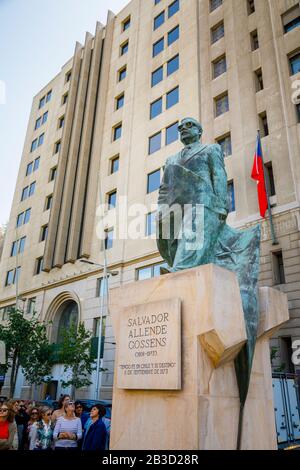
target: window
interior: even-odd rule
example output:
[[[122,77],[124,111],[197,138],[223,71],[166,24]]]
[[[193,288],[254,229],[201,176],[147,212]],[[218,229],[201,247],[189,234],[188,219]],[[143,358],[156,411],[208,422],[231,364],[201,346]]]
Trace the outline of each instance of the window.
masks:
[[[300,25],[300,6],[298,5],[297,5],[292,8],[282,15],[282,21],[283,25],[284,33],[286,33],[292,30]]]
[[[63,128],[64,126],[64,121],[65,119],[63,115],[61,118],[59,118],[58,128]]]
[[[161,131],[157,133],[149,138],[149,144],[148,153],[151,154],[157,151],[161,148]]]
[[[116,206],[117,191],[116,190],[108,194],[108,205],[109,209],[115,208]]]
[[[24,219],[23,224],[25,224],[29,222],[31,213],[31,209],[30,208],[26,210],[24,214]]]
[[[160,169],[157,170],[147,175],[147,192],[148,194],[155,191],[159,189],[160,185]]]
[[[41,227],[40,242],[45,241],[47,239],[48,231],[48,225],[46,225]]]
[[[169,46],[177,40],[179,39],[179,26],[177,26],[169,32],[168,33],[168,46]]]
[[[37,157],[34,162],[33,171],[34,171],[38,170],[40,162],[40,157]]]
[[[168,145],[178,140],[178,122],[175,123],[166,128],[166,145]]]
[[[165,13],[164,11],[154,18],[154,20],[153,29],[155,30],[157,29],[164,23],[165,19]]]
[[[39,128],[42,124],[42,117],[39,117],[36,121],[35,126],[35,130]]]
[[[163,66],[160,67],[152,72],[151,80],[151,84],[152,88],[154,86],[163,80]]]
[[[22,237],[19,241],[19,249],[18,251],[20,254],[24,252],[26,240],[26,237]]]
[[[211,43],[213,44],[219,40],[223,37],[224,37],[224,23],[222,22],[212,28],[211,31]]]
[[[14,241],[12,244],[11,252],[10,256],[12,257],[16,256],[18,249],[18,241]]]
[[[9,286],[15,284],[18,279],[19,279],[21,267],[20,266],[15,269],[11,270],[7,272],[5,286]]]
[[[51,209],[53,198],[53,197],[54,196],[50,195],[46,197],[45,210],[46,211],[50,209]]]
[[[265,137],[269,135],[269,130],[268,125],[267,114],[268,113],[264,112],[259,115],[259,123],[260,133],[261,137]]]
[[[30,184],[29,188],[28,197],[32,196],[34,194],[36,185],[36,182],[34,182]]]
[[[123,68],[119,70],[118,75],[118,80],[119,82],[125,79],[126,78],[127,70],[126,66],[123,67]]]
[[[41,98],[39,102],[39,109],[40,109],[44,106],[46,101],[45,102],[46,98],[45,96]]]
[[[210,12],[214,11],[216,9],[220,6],[222,5],[222,0],[210,0]]]
[[[28,196],[28,191],[29,187],[27,185],[24,189],[23,187],[21,198],[21,201],[25,200]]]
[[[119,139],[120,137],[121,139],[122,131],[122,124],[119,124],[113,128],[113,140],[115,141]]]
[[[254,30],[254,31],[250,33],[251,46],[251,50],[254,51],[258,49],[259,47],[259,43],[257,30]]]
[[[263,79],[262,70],[261,68],[257,70],[254,73],[255,82],[255,86],[256,92],[258,92],[264,89]]]
[[[41,146],[43,144],[44,140],[44,133],[40,135],[38,139],[38,146]]]
[[[152,55],[154,57],[156,56],[163,51],[164,47],[164,38],[159,39],[157,42],[153,44],[153,48]]]
[[[100,323],[100,317],[96,318],[94,318],[93,323],[93,335],[96,341],[95,344],[94,342],[95,346],[93,349],[93,340],[92,343],[92,355],[93,353],[95,358],[96,358],[98,351],[98,337],[100,330],[99,331]],[[101,360],[104,356],[104,349],[106,330],[106,317],[104,316],[102,317],[101,328],[101,341],[100,358]]]
[[[44,113],[42,117],[42,124],[46,123],[48,118],[48,111]]]
[[[163,262],[164,263],[159,263],[152,265],[140,268],[136,270],[136,280],[140,281],[141,280],[149,279],[160,275],[160,268],[165,268],[167,267],[167,263]]]
[[[68,99],[68,93],[65,93],[62,98],[62,105],[66,104]]]
[[[150,119],[152,119],[156,117],[157,116],[162,113],[162,98],[159,98],[159,99],[150,104]]]
[[[168,109],[178,103],[179,99],[179,87],[174,88],[174,89],[167,93],[166,98],[166,109]]]
[[[299,124],[300,122],[300,103],[299,103],[297,104],[296,105],[296,110],[297,120]]]
[[[131,20],[130,16],[122,22],[122,31],[126,31],[130,26]]]
[[[292,344],[292,340],[291,336],[284,336],[286,337],[281,337],[279,338],[280,342],[280,355],[281,363],[285,369],[281,372],[295,374],[295,367],[293,361],[292,363],[293,349]]]
[[[225,136],[218,139],[217,138],[217,142],[221,147],[225,158],[233,154],[232,153],[231,136],[231,135],[229,134]]]
[[[71,78],[71,71],[70,71],[66,73],[66,82],[69,82]]]
[[[299,72],[300,72],[300,53],[299,51],[289,57],[290,68],[290,72],[292,76],[293,75]]]
[[[226,56],[225,55],[217,59],[213,62],[213,77],[214,79],[226,72],[227,68],[226,60]]]
[[[117,156],[111,159],[110,174],[116,173],[119,169],[119,156]]]
[[[282,252],[283,251],[279,250],[278,251],[272,252],[272,259],[273,275],[273,279],[274,285],[285,284],[285,275],[283,257]]]
[[[116,109],[117,110],[123,107],[124,105],[124,93],[122,94],[115,99],[115,103]]]
[[[35,297],[28,299],[27,305],[27,309],[26,313],[29,314],[33,315],[34,314],[36,310],[35,311],[36,303],[36,297]]]
[[[179,11],[179,0],[176,0],[168,6],[168,18],[170,18]]]
[[[57,141],[54,146],[54,154],[56,154],[60,151],[61,145],[61,141]]]
[[[235,211],[235,196],[234,187],[234,183],[233,181],[229,181],[227,184],[227,201],[229,213]]]
[[[46,102],[49,102],[51,99],[52,94],[52,90],[51,90],[47,93],[46,98]]]
[[[37,275],[41,273],[43,269],[43,257],[41,257],[36,259],[35,268],[35,275]]]
[[[105,231],[105,249],[111,249],[113,246],[113,242],[114,230],[112,229],[110,229]]]
[[[167,62],[167,76],[169,76],[179,69],[179,55],[177,55],[171,59]]]
[[[254,0],[246,0],[247,2],[247,9],[248,15],[250,15],[255,12],[255,4]]]
[[[273,172],[272,162],[267,162],[265,165],[266,174],[267,178],[266,179],[266,183],[268,191],[269,196],[273,196],[276,194],[274,177]]]
[[[227,93],[223,95],[215,98],[215,117],[217,117],[229,111],[229,106],[228,95]]]
[[[156,231],[156,227],[155,212],[151,212],[146,215],[146,230],[145,232],[146,236],[149,236],[155,233]]]
[[[51,182],[51,181],[55,180],[57,172],[57,167],[55,167],[51,169],[50,172],[50,177],[49,181]]]
[[[129,42],[128,39],[125,43],[120,46],[120,54],[121,56],[127,53],[128,51],[129,46]]]
[[[30,175],[33,171],[33,162],[31,162],[27,165],[26,172],[26,176]]]
[[[23,224],[24,216],[24,212],[23,212],[19,214],[18,213],[16,225],[17,228],[21,226]]]
[[[38,145],[37,146],[38,142],[38,139],[35,139],[33,142],[32,140],[31,149],[30,151],[32,152],[36,149]]]
[[[96,297],[101,297],[105,295],[108,286],[107,281],[106,279],[106,282],[103,278],[99,278],[97,279],[96,290]]]

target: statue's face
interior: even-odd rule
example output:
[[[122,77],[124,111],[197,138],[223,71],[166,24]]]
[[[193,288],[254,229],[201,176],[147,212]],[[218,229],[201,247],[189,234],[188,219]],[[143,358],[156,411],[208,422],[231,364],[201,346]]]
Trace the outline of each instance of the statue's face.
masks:
[[[191,120],[183,120],[179,126],[178,125],[178,129],[180,133],[180,137],[181,141],[184,145],[188,145],[195,142],[199,141],[201,135],[199,127]]]

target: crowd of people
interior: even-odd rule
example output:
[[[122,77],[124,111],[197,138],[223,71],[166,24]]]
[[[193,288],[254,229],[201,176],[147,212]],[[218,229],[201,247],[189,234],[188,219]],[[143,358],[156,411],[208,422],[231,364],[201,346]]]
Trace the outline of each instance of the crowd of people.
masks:
[[[104,406],[97,404],[92,407],[90,413],[84,411],[81,401],[72,401],[69,395],[62,395],[59,400],[58,410],[54,410],[46,406],[37,407],[34,402],[26,402],[22,400],[12,400],[0,402],[0,450],[59,451],[63,450],[74,451],[100,451],[109,449],[110,420],[105,417],[106,410]]]

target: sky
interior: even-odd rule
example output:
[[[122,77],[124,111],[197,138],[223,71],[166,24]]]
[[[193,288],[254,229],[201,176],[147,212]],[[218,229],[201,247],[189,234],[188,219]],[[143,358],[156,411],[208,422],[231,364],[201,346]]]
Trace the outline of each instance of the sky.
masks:
[[[105,24],[108,8],[117,14],[130,0],[0,0],[0,226],[8,222],[21,157],[30,113],[33,96],[51,80],[60,70],[62,66],[72,57],[76,41],[84,43],[86,30],[94,34],[97,20]]]

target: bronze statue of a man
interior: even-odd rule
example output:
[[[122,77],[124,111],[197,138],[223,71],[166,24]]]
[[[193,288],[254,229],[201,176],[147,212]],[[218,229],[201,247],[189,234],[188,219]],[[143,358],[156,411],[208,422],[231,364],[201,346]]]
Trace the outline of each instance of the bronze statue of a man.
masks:
[[[245,319],[247,342],[235,359],[235,366],[240,398],[240,411],[238,441],[238,449],[241,441],[242,417],[248,390],[258,325],[258,295],[257,288],[259,268],[260,224],[243,231],[236,230],[226,224],[228,211],[227,204],[227,178],[222,151],[220,145],[204,145],[200,143],[202,132],[202,125],[193,118],[184,118],[178,127],[184,149],[167,160],[161,186],[159,191],[157,225],[157,244],[161,255],[169,265],[166,271],[177,271],[210,263],[214,263],[236,273],[239,284]]]

